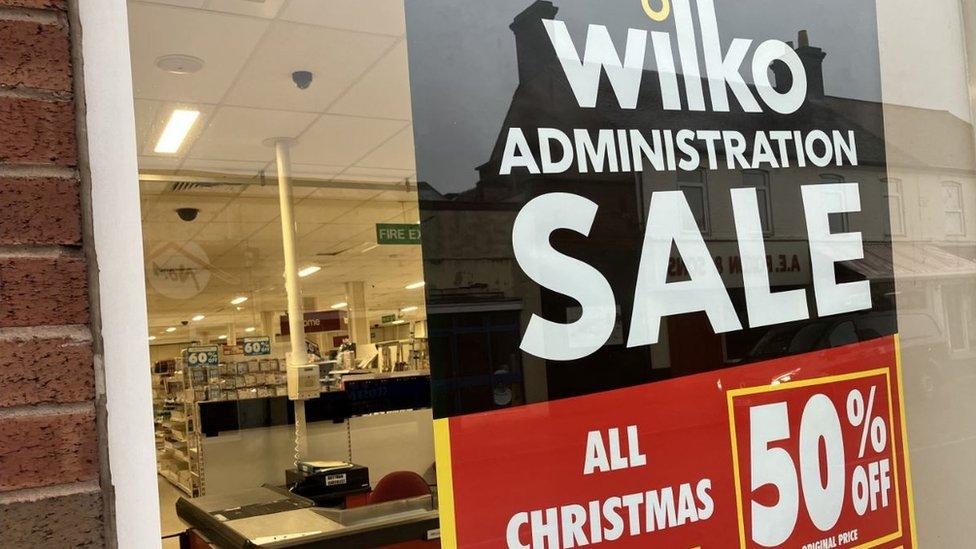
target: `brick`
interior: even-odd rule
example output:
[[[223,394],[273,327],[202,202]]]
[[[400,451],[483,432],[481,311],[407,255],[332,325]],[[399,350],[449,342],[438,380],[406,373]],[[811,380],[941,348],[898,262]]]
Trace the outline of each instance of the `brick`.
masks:
[[[67,403],[87,401],[94,398],[94,376],[92,351],[90,342],[59,338],[0,341],[0,408],[48,403]]]
[[[56,91],[70,91],[72,86],[71,76],[70,45],[67,30],[64,26],[17,20],[0,20],[0,49],[3,53],[0,57],[0,85],[11,87],[23,86],[29,88]]]
[[[98,478],[97,440],[94,411],[85,411],[47,415],[18,415],[5,417],[0,423],[0,492],[70,483]]]
[[[86,492],[29,501],[19,501],[0,504],[0,546],[6,549],[51,548],[80,548],[105,546],[102,527],[103,509],[101,494],[97,492]]]
[[[0,179],[0,212],[5,212],[0,218],[0,245],[36,244],[81,245],[81,216],[78,180],[35,178],[33,179]]]
[[[0,327],[21,327],[26,326],[87,324],[89,320],[87,294],[86,265],[81,257],[64,255],[53,257],[0,257]]]
[[[23,164],[52,164],[60,166],[75,166],[77,162],[73,104],[69,102],[40,100],[11,97],[1,97],[0,102],[0,126],[4,131],[0,132],[0,162]]]
[[[40,9],[50,9],[67,10],[67,0],[0,0],[0,6],[9,7],[22,7]]]

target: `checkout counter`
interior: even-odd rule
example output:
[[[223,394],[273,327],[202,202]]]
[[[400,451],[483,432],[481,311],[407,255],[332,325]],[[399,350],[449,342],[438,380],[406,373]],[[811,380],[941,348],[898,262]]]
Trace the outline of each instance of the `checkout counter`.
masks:
[[[222,495],[205,496],[191,499],[180,498],[176,505],[177,515],[191,527],[181,535],[181,548],[197,549],[215,547],[231,549],[256,548],[342,548],[346,549],[386,547],[417,549],[440,547],[438,514],[432,494],[363,505],[329,501],[337,497],[347,502],[357,501],[354,496],[369,491],[369,483],[363,484],[362,468],[351,465],[349,474],[303,475],[295,471],[288,471],[289,479],[303,476],[303,481],[284,487],[265,486]],[[343,484],[334,480],[341,475]],[[338,505],[333,508],[319,505]]]
[[[371,488],[368,468],[345,462],[311,462],[330,463],[327,471],[307,470],[303,461],[298,469],[285,470],[285,485],[238,490],[239,478],[264,478],[264,482],[278,483],[272,477],[254,472],[241,475],[240,466],[228,473],[238,480],[221,483],[208,472],[208,486],[221,485],[213,494],[195,498],[180,498],[176,505],[177,515],[190,527],[181,537],[181,548],[366,548],[385,547],[416,549],[440,547],[438,514],[432,493],[417,473],[424,495],[416,495],[416,490],[391,501],[376,497],[370,503]],[[380,435],[387,445],[409,433],[409,438],[428,451],[408,451],[397,460],[398,471],[418,471],[409,461],[433,462],[432,440],[418,436],[417,421],[430,425],[430,374],[413,372],[381,372],[364,368],[336,370],[337,361],[324,361],[320,374],[323,389],[318,398],[304,401],[312,454],[327,456],[329,448],[342,448],[343,453],[376,456],[376,452],[357,448]],[[290,449],[292,444],[268,444],[266,436],[291,433],[287,427],[295,423],[294,403],[285,396],[270,396],[255,399],[199,402],[199,429],[202,436],[201,450],[207,450],[208,462],[229,463],[216,455],[222,445],[229,445],[235,455],[254,454],[253,447]],[[383,422],[365,430],[362,443],[350,439],[356,421]],[[258,462],[268,461],[267,474],[281,466],[276,454],[260,451]],[[346,440],[342,445],[321,442],[330,438],[331,431],[341,431]],[[391,465],[378,458],[373,460],[384,473]],[[373,496],[381,491],[382,480]]]

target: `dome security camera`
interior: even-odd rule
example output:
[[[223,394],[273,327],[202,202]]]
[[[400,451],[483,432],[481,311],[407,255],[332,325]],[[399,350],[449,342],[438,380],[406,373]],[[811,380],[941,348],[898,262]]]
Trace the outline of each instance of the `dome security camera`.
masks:
[[[195,220],[199,214],[200,210],[196,208],[185,207],[183,208],[179,208],[175,210],[178,215],[180,219],[186,222],[191,222]]]
[[[302,90],[308,89],[311,85],[314,77],[312,73],[308,71],[303,70],[299,70],[292,73],[292,79],[298,88]]]

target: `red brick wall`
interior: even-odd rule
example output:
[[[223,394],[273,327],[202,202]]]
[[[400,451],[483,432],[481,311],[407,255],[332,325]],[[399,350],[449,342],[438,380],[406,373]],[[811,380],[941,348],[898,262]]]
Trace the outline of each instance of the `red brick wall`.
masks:
[[[87,265],[83,248],[82,217],[72,67],[67,0],[0,0],[0,547],[82,547],[105,546],[104,507],[101,488],[95,399],[96,389],[89,310]]]

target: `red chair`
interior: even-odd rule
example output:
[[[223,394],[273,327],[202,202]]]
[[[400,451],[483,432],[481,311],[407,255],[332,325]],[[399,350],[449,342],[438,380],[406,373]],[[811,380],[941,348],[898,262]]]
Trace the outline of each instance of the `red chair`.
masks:
[[[398,471],[387,474],[379,481],[368,497],[368,504],[374,504],[421,496],[431,495],[431,491],[425,480],[415,472],[409,471]]]

